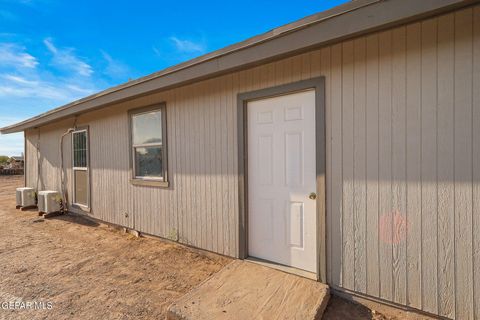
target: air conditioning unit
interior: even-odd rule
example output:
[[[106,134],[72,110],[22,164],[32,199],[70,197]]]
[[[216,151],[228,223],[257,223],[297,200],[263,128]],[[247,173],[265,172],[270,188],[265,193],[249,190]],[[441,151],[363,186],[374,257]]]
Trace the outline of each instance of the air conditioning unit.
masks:
[[[21,206],[22,202],[22,194],[21,190],[18,189],[20,188],[17,188],[16,193],[16,207],[18,210]]]
[[[24,188],[17,188],[16,191],[16,200],[17,208],[21,207],[22,208],[35,207],[36,205],[36,194],[35,189],[26,187],[22,187]]]
[[[49,214],[52,213],[56,213],[61,211],[61,197],[59,192],[55,191],[50,191],[46,190],[48,191],[40,191],[38,194],[38,209],[39,213]]]

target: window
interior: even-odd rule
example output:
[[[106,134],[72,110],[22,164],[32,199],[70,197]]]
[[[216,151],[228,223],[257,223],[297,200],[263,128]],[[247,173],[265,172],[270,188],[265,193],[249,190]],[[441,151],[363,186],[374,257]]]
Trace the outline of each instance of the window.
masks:
[[[160,186],[166,186],[167,179],[166,158],[166,141],[165,137],[166,129],[165,104],[136,111],[131,113],[131,131],[132,153],[132,160],[133,182],[136,180],[144,181],[165,182]]]
[[[73,155],[74,153],[73,161],[74,159],[73,167],[80,168],[86,168],[87,166],[87,134],[86,130],[81,130],[83,131],[77,131],[73,133]]]
[[[88,133],[86,129],[74,131],[72,134],[73,167],[74,190],[73,195],[73,203],[80,206],[87,207],[89,206],[89,173],[88,144]]]

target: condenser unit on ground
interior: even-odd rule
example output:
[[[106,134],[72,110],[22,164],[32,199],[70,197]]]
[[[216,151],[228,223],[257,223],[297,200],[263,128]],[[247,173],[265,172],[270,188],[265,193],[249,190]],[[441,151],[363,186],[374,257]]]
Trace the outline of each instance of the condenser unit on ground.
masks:
[[[17,208],[24,208],[35,207],[36,205],[36,194],[35,189],[27,187],[23,187],[21,188],[17,188],[16,191],[16,202]]]
[[[61,211],[61,197],[59,192],[47,190],[48,191],[40,191],[38,194],[38,209],[39,213],[45,214],[56,213]]]

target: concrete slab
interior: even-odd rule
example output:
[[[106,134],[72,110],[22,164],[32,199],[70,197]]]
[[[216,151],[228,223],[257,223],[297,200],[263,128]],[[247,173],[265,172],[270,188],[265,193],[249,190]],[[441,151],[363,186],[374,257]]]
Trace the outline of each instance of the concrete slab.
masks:
[[[240,320],[251,319],[321,319],[329,299],[329,287],[322,283],[260,265],[252,262],[236,260],[191,291],[170,306],[167,315],[167,320],[179,320],[196,319],[200,320],[223,319],[236,319]]]

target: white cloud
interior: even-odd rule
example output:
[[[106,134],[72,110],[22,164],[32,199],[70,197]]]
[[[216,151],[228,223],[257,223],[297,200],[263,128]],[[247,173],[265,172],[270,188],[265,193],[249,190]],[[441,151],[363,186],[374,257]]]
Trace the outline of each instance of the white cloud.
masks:
[[[12,75],[6,74],[7,75],[3,75],[3,78],[10,81],[21,84],[26,85],[37,85],[38,83],[39,82],[35,81],[28,80],[19,76]]]
[[[102,50],[100,50],[101,53],[103,57],[107,64],[105,69],[104,72],[105,74],[112,78],[124,78],[129,76],[130,70],[128,66],[121,62],[112,58],[111,55],[106,52]]]
[[[33,0],[2,0],[5,2],[9,2],[17,4],[31,5],[32,4],[37,1]]]
[[[89,95],[93,93],[94,91],[98,91],[96,90],[85,88],[83,88],[77,85],[71,84],[67,84],[65,87],[71,91],[73,92],[77,92],[80,94],[85,95]]]
[[[8,74],[0,74],[0,97],[15,98],[40,98],[54,100],[55,102],[62,103],[77,99],[89,94],[92,94],[94,91],[90,89],[80,87],[74,84],[64,84],[61,80],[57,83],[52,83],[43,80],[29,79],[16,75]]]
[[[0,18],[3,20],[8,20],[12,21],[13,20],[17,20],[17,16],[9,11],[5,10],[0,10]]]
[[[24,148],[24,140],[23,133],[16,133],[14,134],[4,135],[0,135],[0,155],[4,155],[11,156],[19,155],[23,152]]]
[[[10,156],[19,155],[23,152],[24,144],[24,140],[23,133],[15,133],[17,134],[0,135],[0,155],[5,155]],[[23,118],[7,116],[0,116],[0,127],[2,127],[25,120]]]
[[[84,97],[98,91],[107,84],[103,77],[93,77],[93,68],[83,59],[76,55],[75,49],[56,46],[52,39],[48,38],[42,42],[51,55],[46,58],[48,63],[44,63],[28,52],[22,44],[10,41],[0,42],[0,127],[8,126],[47,110]],[[23,149],[23,136],[19,134],[0,135],[0,155],[19,155]],[[110,73],[119,73],[123,70],[122,65],[118,63],[107,53],[104,57],[107,63],[107,68]]]
[[[57,48],[53,45],[51,38],[46,38],[48,39],[44,39],[44,41],[43,41],[48,50],[54,54],[57,54],[58,52]]]
[[[28,53],[27,53],[25,48],[19,45],[12,43],[0,43],[0,67],[26,68],[30,69],[37,68],[38,62],[36,58]]]
[[[195,42],[190,40],[182,39],[173,36],[169,38],[170,40],[175,46],[178,51],[184,53],[203,53],[206,51],[206,47],[204,43]]]
[[[20,122],[26,119],[20,117],[4,116],[0,116],[0,127],[2,127],[10,125],[14,123]]]
[[[162,56],[162,52],[157,47],[153,46],[152,49],[156,55],[160,57]]]
[[[98,91],[97,84],[100,79],[94,82],[89,76],[93,73],[92,67],[74,55],[74,50],[70,48],[65,49],[56,47],[51,39],[45,39],[44,44],[52,54],[52,65],[62,68],[65,72],[61,73],[49,71],[44,64],[40,65],[37,58],[28,53],[24,47],[18,43],[0,42],[0,107],[7,106],[13,104],[18,105],[20,100],[27,104],[33,108],[37,106],[57,106],[86,96]]]
[[[0,73],[0,110],[13,110],[10,114],[17,115],[22,115],[27,118],[47,109],[75,100],[93,93],[97,90],[93,87],[90,88],[81,86],[88,83],[77,84],[74,79],[63,79],[54,77],[48,80],[46,75],[36,70],[34,73],[28,73],[28,77],[23,75],[4,73]],[[0,135],[0,155],[19,155],[23,150],[23,138],[22,134],[10,134],[8,135]],[[0,115],[0,127],[11,125],[24,120],[24,118],[12,116],[6,116]]]
[[[43,41],[48,50],[52,53],[53,57],[52,60],[52,64],[57,67],[61,69],[75,72],[82,76],[89,77],[93,72],[93,68],[89,64],[85,62],[80,58],[75,55],[75,50],[72,48],[59,48],[55,46],[51,38],[48,38]]]

